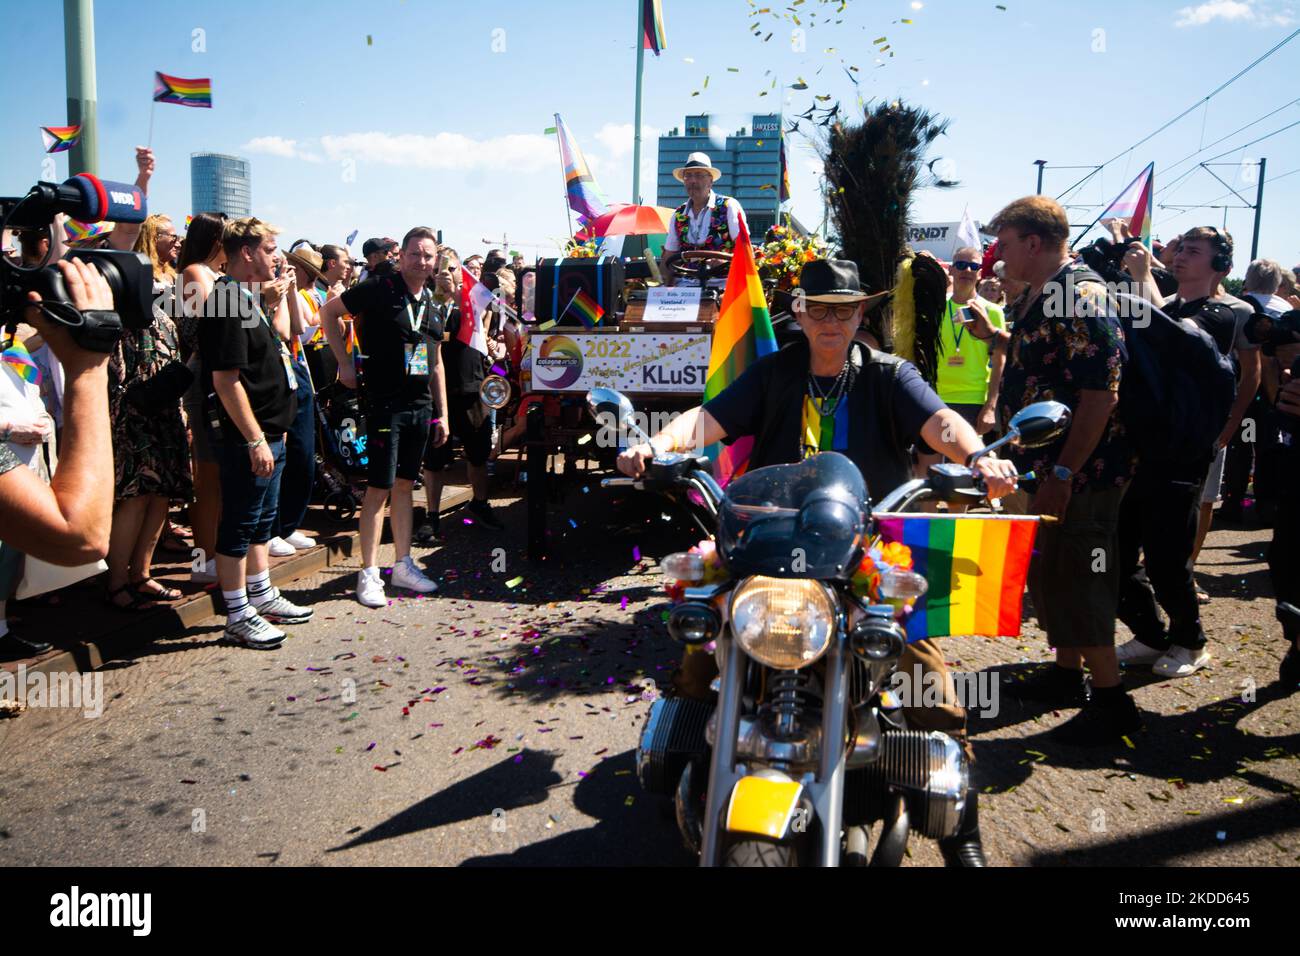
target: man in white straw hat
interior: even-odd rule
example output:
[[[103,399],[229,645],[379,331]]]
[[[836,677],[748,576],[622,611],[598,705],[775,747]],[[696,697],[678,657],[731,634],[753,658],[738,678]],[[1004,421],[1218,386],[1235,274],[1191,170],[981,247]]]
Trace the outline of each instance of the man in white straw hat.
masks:
[[[673,169],[673,176],[685,186],[689,200],[676,208],[664,245],[664,267],[666,271],[684,252],[711,253],[718,259],[727,259],[740,235],[742,221],[747,225],[743,208],[735,198],[715,193],[712,186],[723,175],[712,164],[709,156],[702,152],[692,152],[684,166]],[[681,279],[678,284],[693,284],[689,279]]]

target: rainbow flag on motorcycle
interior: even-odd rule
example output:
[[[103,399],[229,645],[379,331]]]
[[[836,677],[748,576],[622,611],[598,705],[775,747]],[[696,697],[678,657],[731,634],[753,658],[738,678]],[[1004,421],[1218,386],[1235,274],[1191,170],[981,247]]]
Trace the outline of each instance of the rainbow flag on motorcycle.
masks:
[[[913,570],[927,579],[929,589],[903,621],[909,642],[936,637],[961,635],[1016,636],[1020,633],[1022,600],[1038,522],[1038,516],[951,516],[923,514],[881,514],[876,516],[882,540],[907,545],[913,557]]]
[[[746,224],[742,217],[718,317],[715,324],[703,401],[707,403],[733,382],[757,359],[776,351],[776,340]],[[715,477],[722,486],[745,472],[754,442],[752,436],[745,436],[728,445],[714,444],[704,451],[714,462]]]

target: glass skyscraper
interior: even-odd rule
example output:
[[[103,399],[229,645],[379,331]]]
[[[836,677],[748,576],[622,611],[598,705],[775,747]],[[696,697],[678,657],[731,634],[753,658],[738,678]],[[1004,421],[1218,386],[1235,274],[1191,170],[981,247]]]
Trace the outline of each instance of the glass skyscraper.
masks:
[[[722,175],[714,185],[715,192],[735,197],[745,210],[751,237],[755,241],[761,241],[766,229],[776,223],[779,209],[781,114],[754,115],[750,129],[743,128],[726,138],[721,149],[717,137],[710,139],[710,117],[706,114],[686,116],[684,127],[659,136],[657,205],[674,208],[685,202],[687,198],[684,186],[672,176],[673,169],[683,166],[691,152],[705,152]]]
[[[209,212],[221,212],[232,218],[245,217],[251,215],[251,190],[249,161],[240,157],[215,153],[193,153],[191,157],[191,173],[192,213]]]

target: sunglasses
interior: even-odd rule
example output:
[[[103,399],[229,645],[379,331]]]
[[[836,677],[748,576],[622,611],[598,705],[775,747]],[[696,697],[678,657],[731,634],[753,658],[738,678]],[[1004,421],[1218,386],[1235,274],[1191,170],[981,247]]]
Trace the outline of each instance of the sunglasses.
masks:
[[[962,261],[956,261],[951,264],[953,269],[959,271],[963,271],[967,270],[972,271],[977,271],[981,268],[981,263]]]
[[[807,316],[815,322],[826,322],[834,319],[843,322],[850,322],[855,316],[858,308],[857,303],[834,304],[808,303],[804,309]]]

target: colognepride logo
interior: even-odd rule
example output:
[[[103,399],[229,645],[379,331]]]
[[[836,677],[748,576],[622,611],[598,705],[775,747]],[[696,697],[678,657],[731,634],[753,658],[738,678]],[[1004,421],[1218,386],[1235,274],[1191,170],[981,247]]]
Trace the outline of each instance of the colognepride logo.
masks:
[[[561,389],[569,387],[579,379],[583,370],[583,359],[581,351],[575,342],[567,336],[555,335],[546,339],[533,363],[533,373],[545,386],[555,389]]]

